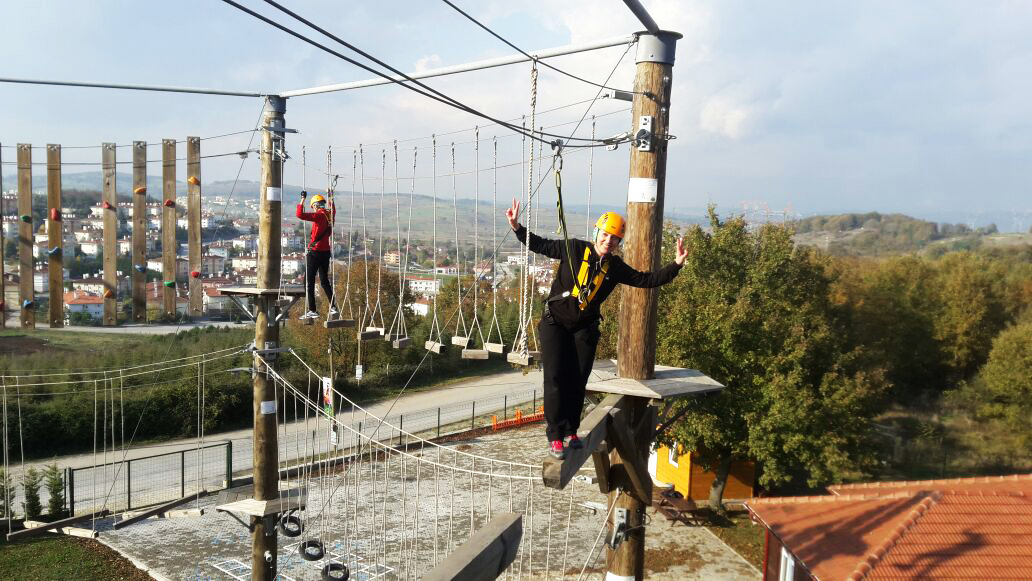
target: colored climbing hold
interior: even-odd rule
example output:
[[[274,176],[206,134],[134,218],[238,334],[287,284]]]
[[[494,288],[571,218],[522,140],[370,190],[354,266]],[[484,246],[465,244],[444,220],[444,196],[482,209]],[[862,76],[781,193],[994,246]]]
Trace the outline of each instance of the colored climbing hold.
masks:
[[[176,284],[175,281],[164,281],[164,286],[170,288],[174,288]]]
[[[50,220],[55,221],[61,221],[61,213],[60,209],[56,208],[50,208]]]
[[[195,176],[189,176],[187,180],[187,182],[191,185],[195,186],[199,186],[200,184],[200,180]]]
[[[106,289],[103,294],[104,298],[113,298],[115,297],[115,293],[109,289]]]
[[[102,209],[108,210],[113,209],[113,207],[107,200],[103,200],[101,205]]]
[[[145,265],[141,264],[138,264],[134,266],[137,271],[141,273],[145,273],[147,269]]]
[[[49,250],[48,253],[51,256],[56,256],[60,254],[61,254],[61,247],[54,247]]]
[[[26,214],[20,216],[21,221],[27,223],[31,223],[32,219],[31,215]]]
[[[5,301],[1,300],[0,301],[0,312],[5,312],[6,310],[6,305]]]
[[[199,271],[191,271],[191,273],[190,273],[192,278],[200,278],[201,274]]]
[[[25,309],[29,309],[33,307],[33,301],[29,299],[25,299],[22,304],[22,308]]]
[[[145,195],[148,189],[144,186],[139,186],[135,188],[134,189],[134,193],[140,195]]]
[[[164,202],[164,206],[167,207],[174,207],[176,202],[170,199],[166,199]]]

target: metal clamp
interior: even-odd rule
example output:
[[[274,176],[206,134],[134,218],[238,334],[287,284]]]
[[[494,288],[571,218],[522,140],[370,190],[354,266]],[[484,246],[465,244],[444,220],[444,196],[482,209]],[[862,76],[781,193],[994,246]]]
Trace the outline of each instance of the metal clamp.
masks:
[[[614,510],[611,533],[606,540],[607,545],[614,550],[625,540],[628,530],[628,509],[624,508],[615,508]]]

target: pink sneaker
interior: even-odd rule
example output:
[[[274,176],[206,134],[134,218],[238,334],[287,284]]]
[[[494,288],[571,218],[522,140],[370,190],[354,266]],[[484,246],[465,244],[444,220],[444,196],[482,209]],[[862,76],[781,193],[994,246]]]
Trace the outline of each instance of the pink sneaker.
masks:
[[[555,458],[561,460],[565,457],[565,452],[562,440],[556,440],[550,442],[549,451],[550,455]]]
[[[583,443],[576,434],[570,436],[567,444],[570,449],[574,450],[578,450],[583,449]]]

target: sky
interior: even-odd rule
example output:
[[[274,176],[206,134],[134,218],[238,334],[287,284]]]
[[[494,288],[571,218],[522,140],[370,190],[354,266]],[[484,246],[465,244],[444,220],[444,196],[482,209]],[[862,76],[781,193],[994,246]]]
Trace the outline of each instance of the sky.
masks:
[[[727,0],[642,0],[662,28],[682,33],[673,74],[667,208],[691,213],[713,202],[724,213],[760,208],[802,214],[860,211],[903,212],[918,216],[1003,212],[1032,216],[1030,189],[1032,142],[1032,3],[1025,1],[860,2],[795,0],[774,3]],[[0,0],[0,76],[205,87],[270,92],[370,78],[370,74],[285,34],[218,0],[151,2],[116,0],[21,2]],[[500,128],[395,86],[290,98],[285,119],[300,133],[288,137],[287,183],[325,184],[326,148],[333,145],[333,170],[349,188],[357,145],[361,143],[366,188],[379,189],[382,159],[385,190],[412,188],[412,181],[393,182],[393,140],[399,140],[399,177],[412,176],[413,151],[418,148],[415,187],[421,194],[433,191],[431,134],[438,134],[438,195],[451,197],[451,143],[455,142],[458,197],[517,195],[528,181],[522,139]],[[0,137],[5,173],[11,175],[15,143],[62,143],[66,162],[92,163],[100,157],[99,143],[222,135],[255,127],[261,108],[261,99],[0,84]],[[512,50],[437,0],[307,1],[287,6],[401,70],[415,71],[513,54]],[[619,0],[465,0],[456,3],[525,51],[626,35],[643,28]],[[593,120],[597,136],[615,135],[632,127],[627,102],[594,98],[598,89],[541,68],[538,83],[536,124],[590,138]],[[530,64],[427,80],[427,84],[495,117],[510,119],[530,114]],[[564,164],[564,198],[579,203],[622,204],[626,196],[628,149],[568,152]],[[634,50],[622,46],[548,60],[554,65],[588,79],[630,89],[635,73]],[[205,160],[204,180],[258,179],[256,159],[234,156]],[[247,147],[249,134],[204,140],[202,154],[230,153]],[[241,0],[245,5],[318,38],[262,1]],[[473,127],[480,124],[479,181],[468,172],[477,167]],[[499,172],[492,176],[492,137],[497,137]],[[543,203],[554,203],[554,191],[542,185]],[[77,166],[66,171],[93,171],[92,166]],[[300,165],[302,145],[308,171]]]

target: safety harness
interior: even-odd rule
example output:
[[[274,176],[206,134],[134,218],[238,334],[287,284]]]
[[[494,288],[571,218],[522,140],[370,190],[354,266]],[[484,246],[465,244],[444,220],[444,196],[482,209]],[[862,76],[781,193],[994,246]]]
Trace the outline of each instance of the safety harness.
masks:
[[[594,277],[593,276],[589,282],[591,249],[590,246],[585,248],[584,254],[574,286],[570,294],[578,299],[579,309],[583,311],[587,308],[599,290],[609,268],[609,261],[600,261],[600,267]]]

